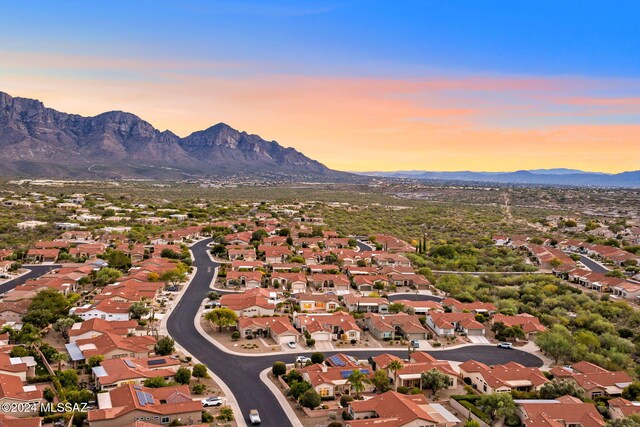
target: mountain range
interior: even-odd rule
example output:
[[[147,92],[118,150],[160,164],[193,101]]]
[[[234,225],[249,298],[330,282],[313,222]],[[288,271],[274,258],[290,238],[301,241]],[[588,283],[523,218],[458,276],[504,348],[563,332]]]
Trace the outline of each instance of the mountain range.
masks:
[[[587,172],[574,169],[559,168],[555,169],[522,170],[511,172],[481,172],[467,171],[445,172],[423,171],[418,170],[386,172],[360,172],[364,175],[391,178],[399,178],[423,180],[478,182],[509,184],[583,186],[640,188],[640,171],[632,171],[615,174],[609,174],[597,172]]]
[[[0,91],[0,163],[0,175],[13,176],[60,178],[149,178],[170,179],[196,177],[226,177],[231,176],[311,179],[318,180],[344,178],[353,175],[332,170],[292,148],[286,148],[273,141],[267,141],[258,136],[236,130],[224,123],[220,123],[182,138],[168,130],[160,131],[134,114],[118,111],[106,112],[93,117],[88,117],[60,112],[46,107],[39,100],[15,97]]]

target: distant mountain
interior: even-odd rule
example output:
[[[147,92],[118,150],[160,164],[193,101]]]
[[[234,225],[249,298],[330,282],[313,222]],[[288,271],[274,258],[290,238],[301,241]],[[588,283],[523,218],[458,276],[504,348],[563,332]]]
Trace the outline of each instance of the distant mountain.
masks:
[[[15,176],[62,178],[128,177],[135,178],[144,177],[172,179],[176,178],[208,176],[214,177],[234,175],[251,177],[282,178],[292,177],[319,179],[345,178],[352,174],[335,171],[291,148],[286,148],[273,141],[266,141],[258,136],[238,131],[223,123],[181,138],[170,131],[161,132],[147,122],[132,114],[118,111],[108,112],[92,117],[63,113],[46,107],[38,100],[12,97],[0,91],[0,160],[2,164],[0,175]]]
[[[425,180],[480,182],[510,184],[553,185],[578,186],[613,187],[640,188],[640,171],[633,171],[614,174],[608,174],[596,172],[587,172],[578,170],[561,168],[555,169],[523,170],[511,172],[482,172],[464,171],[450,172],[414,171],[374,172],[365,172],[360,174],[371,176]]]

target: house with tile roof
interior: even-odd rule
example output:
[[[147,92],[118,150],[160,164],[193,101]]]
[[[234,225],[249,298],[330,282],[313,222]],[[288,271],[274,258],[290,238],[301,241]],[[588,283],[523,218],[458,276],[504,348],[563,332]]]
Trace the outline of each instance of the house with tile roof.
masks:
[[[110,321],[125,321],[130,319],[129,309],[133,303],[131,302],[115,302],[107,299],[90,304],[86,304],[81,307],[72,307],[70,310],[70,314],[78,316],[84,320],[88,320],[94,318]]]
[[[540,390],[548,380],[538,368],[529,368],[515,362],[511,362],[501,365],[495,365],[490,367],[480,362],[470,360],[463,363],[459,366],[460,373],[465,380],[470,382],[473,387],[481,393],[486,394],[509,392],[513,390],[527,392]]]
[[[65,346],[73,362],[81,362],[87,360],[92,356],[102,355],[106,359],[127,357],[138,358],[145,358],[151,356],[157,341],[155,337],[146,335],[140,336],[120,336],[107,332],[96,337],[85,339],[79,339],[73,342],[66,344]]]
[[[0,414],[19,417],[27,417],[39,414],[37,410],[15,411],[10,411],[11,405],[18,404],[27,404],[27,408],[31,408],[30,404],[34,404],[33,408],[38,408],[40,403],[44,402],[42,390],[33,385],[24,385],[23,381],[18,377],[13,375],[0,374]],[[9,410],[6,409],[8,405]]]
[[[570,396],[564,396],[551,400],[515,400],[518,415],[526,427],[537,427],[601,427],[606,425],[604,420],[593,403],[586,403],[577,398]]]
[[[147,379],[157,377],[161,377],[168,381],[172,381],[176,372],[181,364],[179,360],[166,356],[162,357],[140,358],[122,357],[124,358],[104,359],[100,365],[92,368],[92,375],[97,389],[106,390],[115,388],[126,383],[131,383],[140,385]]]
[[[541,324],[538,318],[527,313],[510,316],[501,314],[495,314],[491,319],[491,324],[501,323],[508,327],[520,326],[524,332],[527,339],[531,339],[538,333],[546,331],[548,329]]]
[[[227,272],[227,275],[225,279],[225,283],[226,287],[233,287],[238,286],[243,287],[247,289],[259,288],[262,284],[263,274],[261,271],[236,271],[232,270]]]
[[[611,419],[616,420],[628,417],[635,414],[640,414],[640,402],[636,401],[630,401],[621,397],[619,397],[608,400],[608,414]]]
[[[18,377],[22,381],[26,381],[28,377],[35,376],[35,368],[37,364],[32,356],[19,357],[11,357],[9,353],[14,346],[9,346],[6,351],[0,352],[0,375],[9,375]]]
[[[301,335],[292,325],[288,317],[284,316],[275,316],[271,317],[239,317],[237,323],[237,328],[243,338],[250,337],[257,337],[272,338],[277,344],[282,345],[292,342],[298,342]]]
[[[37,416],[29,417],[20,417],[20,418],[10,415],[0,414],[0,426],[5,427],[41,427],[43,418]]]
[[[362,373],[367,375],[368,379],[373,378],[373,370],[367,366],[328,366],[325,364],[312,364],[301,369],[300,371],[304,380],[309,382],[317,393],[322,397],[332,397],[341,394],[352,394],[351,387],[347,380],[353,371],[357,369]],[[363,392],[368,393],[375,391],[375,387],[369,383],[365,383]]]
[[[426,317],[426,325],[433,330],[437,335],[442,336],[450,337],[454,336],[457,331],[468,335],[486,335],[486,327],[474,319],[474,314],[467,312],[463,313],[455,312],[448,313],[444,312],[436,312],[430,311]]]
[[[113,321],[109,321],[98,318],[93,318],[91,319],[74,323],[68,331],[69,341],[74,342],[81,339],[87,339],[96,337],[105,333],[110,333],[121,336],[126,336],[135,332],[138,325],[135,320]]]
[[[403,337],[410,340],[422,340],[428,338],[429,330],[423,326],[418,315],[410,315],[405,313],[389,314],[367,313],[364,318],[364,323],[374,337],[380,340],[389,340]]]
[[[290,272],[281,272],[275,271],[271,274],[270,281],[272,286],[278,285],[283,289],[287,289],[294,293],[298,293],[305,292],[307,285],[307,280],[305,274],[300,272],[296,273]]]
[[[332,294],[314,293],[300,293],[295,296],[302,312],[328,312],[333,311],[341,306],[338,296]]]
[[[362,331],[351,314],[336,312],[331,314],[320,313],[310,314],[304,314],[294,313],[293,325],[302,332],[308,331],[313,339],[317,342],[329,342],[333,339],[360,340]]]
[[[253,288],[243,293],[237,294],[227,294],[222,296],[219,301],[221,307],[225,307],[235,311],[238,317],[273,316],[274,314],[276,305],[279,301],[277,294],[271,290],[263,288]]]
[[[581,361],[570,366],[554,367],[549,371],[557,378],[572,379],[583,389],[587,398],[592,399],[601,396],[620,396],[622,392],[633,380],[625,371],[610,371],[586,361]]]
[[[126,384],[98,395],[98,409],[87,411],[87,422],[92,427],[115,427],[128,425],[137,421],[143,421],[156,425],[168,425],[172,423],[178,423],[186,425],[201,423],[201,415],[202,407],[201,402],[192,399],[188,385],[173,386],[157,388],[152,388],[131,384]]]
[[[378,297],[371,297],[359,296],[352,294],[348,294],[343,297],[343,302],[348,311],[353,312],[378,313],[384,314],[388,313],[389,302],[386,298]]]
[[[424,394],[414,395],[404,395],[391,390],[367,400],[355,400],[349,403],[347,412],[354,419],[346,421],[346,427],[414,427],[418,426],[425,427],[452,427],[457,426],[460,420],[442,406],[434,403],[429,403]]]

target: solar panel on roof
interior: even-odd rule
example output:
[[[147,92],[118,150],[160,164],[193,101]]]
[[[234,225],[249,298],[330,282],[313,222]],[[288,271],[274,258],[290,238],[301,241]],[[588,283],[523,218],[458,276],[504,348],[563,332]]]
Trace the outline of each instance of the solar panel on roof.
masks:
[[[344,370],[346,371],[341,371],[341,377],[344,379],[348,378],[352,373],[354,371],[350,370]]]
[[[132,361],[128,359],[124,359],[124,363],[129,367],[131,368],[135,368],[136,366]]]
[[[155,359],[151,360],[147,360],[149,361],[147,362],[149,366],[152,366],[164,364],[166,363],[166,360],[164,359]]]
[[[145,393],[141,391],[136,390],[136,396],[140,405],[143,406],[145,406],[147,402],[146,400]]]
[[[134,385],[133,388],[137,390],[142,390],[142,387],[139,385]]]

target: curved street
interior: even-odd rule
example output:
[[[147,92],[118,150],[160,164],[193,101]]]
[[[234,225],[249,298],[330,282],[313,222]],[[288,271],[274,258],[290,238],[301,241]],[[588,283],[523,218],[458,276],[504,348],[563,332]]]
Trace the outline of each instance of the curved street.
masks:
[[[278,401],[271,391],[259,378],[260,372],[269,367],[276,361],[293,362],[298,353],[274,355],[266,354],[262,357],[252,357],[229,354],[209,342],[206,338],[201,336],[194,324],[194,319],[197,314],[203,300],[210,290],[209,286],[214,276],[214,271],[218,264],[212,262],[206,252],[210,238],[194,244],[191,248],[194,255],[193,265],[198,269],[187,289],[167,320],[167,329],[170,336],[188,352],[211,369],[231,390],[241,410],[243,418],[248,421],[248,410],[255,408],[260,412],[263,426],[283,427],[292,425]],[[464,361],[473,359],[489,364],[505,363],[509,361],[515,361],[527,366],[542,366],[542,361],[534,355],[518,350],[500,350],[493,346],[480,345],[448,350],[430,351],[437,358],[455,361]],[[363,352],[358,352],[358,357],[362,359],[384,352],[392,353],[402,357],[407,357],[406,350],[394,350],[383,349]],[[326,352],[330,355],[339,352]]]
[[[0,294],[5,293],[13,289],[18,286],[24,284],[28,280],[37,278],[47,273],[52,270],[60,267],[60,265],[55,264],[53,265],[35,265],[23,266],[24,269],[30,270],[29,273],[8,281],[0,284]]]

